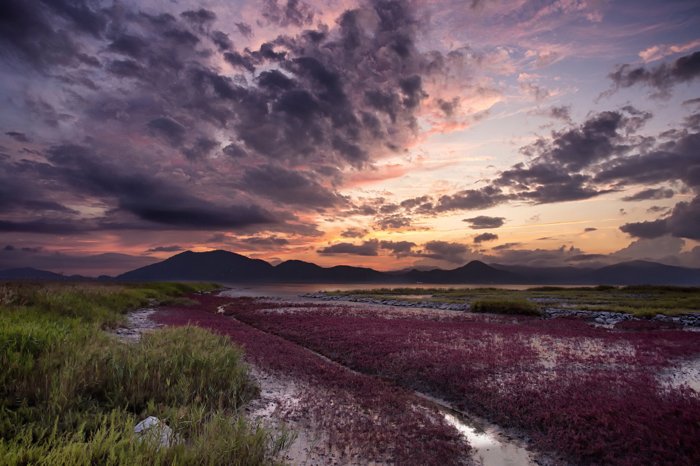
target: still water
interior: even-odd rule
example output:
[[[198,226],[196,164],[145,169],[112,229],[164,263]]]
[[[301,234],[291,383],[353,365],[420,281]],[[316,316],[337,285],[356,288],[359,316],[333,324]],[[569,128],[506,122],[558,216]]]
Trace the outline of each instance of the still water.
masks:
[[[229,289],[225,292],[225,296],[238,297],[248,296],[253,297],[259,296],[278,297],[293,297],[302,294],[326,291],[347,291],[368,289],[393,288],[436,289],[465,289],[488,288],[515,290],[523,290],[542,285],[524,284],[517,285],[511,284],[452,284],[448,285],[432,284],[379,284],[375,283],[363,284],[344,284],[340,283],[322,284],[308,284],[230,284],[224,285]],[[567,287],[586,288],[591,286],[579,285],[555,285],[559,287]]]

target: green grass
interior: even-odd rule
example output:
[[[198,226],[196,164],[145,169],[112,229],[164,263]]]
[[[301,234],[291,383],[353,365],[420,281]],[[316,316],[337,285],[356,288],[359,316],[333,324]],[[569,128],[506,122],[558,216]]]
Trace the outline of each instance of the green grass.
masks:
[[[487,300],[480,300],[472,302],[470,307],[473,312],[484,313],[515,314],[524,315],[541,315],[541,312],[536,304],[523,299],[491,299]]]
[[[417,300],[439,303],[456,303],[463,304],[483,300],[514,300],[545,301],[547,306],[595,311],[625,312],[640,317],[649,317],[657,314],[674,315],[692,314],[700,312],[700,287],[646,286],[631,286],[623,287],[607,286],[585,287],[570,287],[542,286],[521,290],[494,288],[387,288],[330,292],[331,295],[412,301]],[[413,295],[421,298],[405,297]]]
[[[250,378],[240,350],[226,338],[198,328],[188,327],[160,330],[147,334],[136,344],[127,344],[102,330],[119,323],[127,310],[159,301],[173,300],[186,293],[213,289],[214,285],[158,284],[141,285],[51,285],[25,284],[0,286],[0,458],[0,464],[52,464],[78,465],[101,464],[271,464],[289,439],[285,434],[275,436],[259,427],[248,425],[240,413],[245,403],[257,395],[258,389]],[[136,440],[133,431],[135,424],[150,414],[168,423],[182,443],[166,448]]]

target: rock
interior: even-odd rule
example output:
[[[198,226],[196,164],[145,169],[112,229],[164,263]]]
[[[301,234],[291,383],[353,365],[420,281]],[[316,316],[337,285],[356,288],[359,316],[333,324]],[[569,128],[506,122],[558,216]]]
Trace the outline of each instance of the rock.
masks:
[[[140,422],[135,426],[134,431],[136,433],[140,440],[144,440],[157,443],[161,447],[168,447],[176,443],[172,430],[169,426],[154,416],[150,416]]]

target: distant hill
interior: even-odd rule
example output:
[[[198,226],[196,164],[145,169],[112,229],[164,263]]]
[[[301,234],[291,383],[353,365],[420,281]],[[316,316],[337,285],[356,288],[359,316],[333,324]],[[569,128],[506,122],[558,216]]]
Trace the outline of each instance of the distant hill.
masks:
[[[667,265],[646,261],[630,261],[604,267],[590,272],[584,278],[589,282],[618,285],[648,284],[667,285],[684,285],[689,286],[700,285],[700,269],[694,269]]]
[[[590,285],[603,284],[622,285],[645,284],[700,286],[700,269],[672,266],[646,261],[633,261],[597,268],[553,267],[536,267],[496,264],[486,264],[480,261],[473,261],[463,266],[448,270],[437,269],[425,270],[416,269],[382,272],[369,268],[340,265],[332,267],[322,267],[314,263],[297,260],[289,260],[274,266],[265,261],[222,250],[203,252],[186,251],[157,263],[138,268],[120,275],[114,279],[122,281],[214,281],[223,283],[341,283],[414,284],[418,283],[437,284],[515,284]],[[14,268],[0,271],[0,280],[26,280],[49,281],[89,280],[81,276],[69,276],[32,268]],[[112,277],[102,276],[97,280],[112,280]]]
[[[49,281],[47,280],[56,281],[62,281],[74,278],[83,278],[78,276],[72,277],[68,277],[58,273],[27,267],[23,268],[16,268],[1,270],[0,273],[0,280],[26,280]]]
[[[526,283],[525,279],[518,274],[505,270],[500,270],[495,268],[480,261],[475,260],[461,267],[450,270],[435,269],[426,271],[413,270],[397,276],[413,282],[434,283],[452,283],[456,284],[461,283],[488,284],[505,284]]]
[[[222,250],[196,253],[191,251],[186,251],[171,257],[161,262],[139,268],[120,275],[116,279],[130,281],[155,281],[178,280],[209,281],[238,282],[265,281],[272,281],[274,269],[272,265],[262,260],[252,259],[242,255]]]

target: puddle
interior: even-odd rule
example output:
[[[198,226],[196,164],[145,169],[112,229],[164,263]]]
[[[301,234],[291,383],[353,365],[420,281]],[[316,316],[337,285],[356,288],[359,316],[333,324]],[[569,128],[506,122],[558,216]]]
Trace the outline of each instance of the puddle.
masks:
[[[662,381],[671,388],[678,388],[685,385],[697,393],[700,393],[700,358],[689,360],[687,360],[673,367],[662,375]]]
[[[444,417],[447,422],[458,430],[467,440],[472,448],[472,458],[478,464],[485,466],[509,466],[536,465],[528,451],[511,443],[502,443],[496,436],[496,434],[487,430],[480,432],[474,428],[463,422],[455,415],[448,413],[444,413]]]

